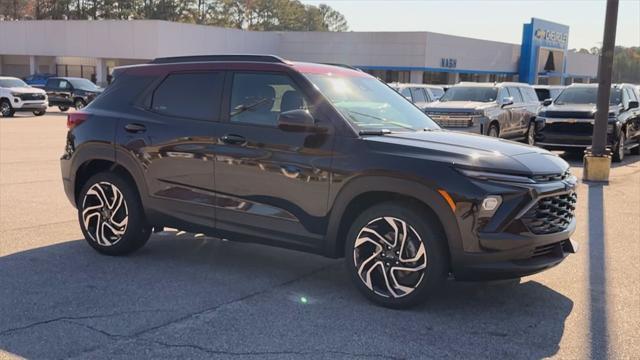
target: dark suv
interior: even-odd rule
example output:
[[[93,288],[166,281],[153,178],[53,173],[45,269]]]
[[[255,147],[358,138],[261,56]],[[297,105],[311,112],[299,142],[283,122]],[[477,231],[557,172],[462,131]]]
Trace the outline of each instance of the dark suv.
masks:
[[[407,307],[433,292],[450,273],[458,279],[487,279],[521,277],[558,265],[574,248],[569,236],[575,231],[575,181],[566,162],[545,150],[498,139],[441,130],[433,121],[398,93],[368,74],[342,67],[285,61],[273,56],[232,56],[228,55],[157,59],[150,64],[115,69],[115,81],[89,106],[68,116],[69,133],[61,163],[65,192],[78,211],[79,222],[87,242],[99,252],[111,255],[127,254],[143,246],[152,232],[165,226],[226,239],[264,243],[317,253],[330,257],[345,257],[350,274],[358,287],[371,300],[389,307]]]
[[[538,124],[535,135],[537,145],[551,149],[577,149],[581,151],[590,146],[592,142],[593,125],[596,112],[597,84],[573,84],[564,89],[555,100],[547,99],[543,105],[547,106],[541,110],[536,120]],[[634,86],[629,84],[617,84],[612,86],[610,96],[610,104],[608,118],[607,139],[608,145],[612,151],[612,159],[616,162],[622,161],[627,150],[636,155],[640,154],[640,109],[639,104],[640,96]]]
[[[104,90],[85,78],[66,77],[52,77],[47,79],[44,89],[49,97],[49,106],[58,106],[61,111],[66,111],[71,107],[81,109],[91,102],[98,95]]]

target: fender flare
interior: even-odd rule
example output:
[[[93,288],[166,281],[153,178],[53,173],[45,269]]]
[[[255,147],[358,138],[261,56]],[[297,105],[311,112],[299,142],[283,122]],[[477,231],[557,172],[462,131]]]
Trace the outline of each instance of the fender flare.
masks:
[[[462,252],[462,240],[455,215],[445,200],[433,189],[424,184],[415,181],[385,176],[364,176],[353,179],[346,184],[336,196],[330,213],[325,242],[325,254],[330,257],[338,257],[342,250],[343,239],[338,239],[342,217],[349,204],[358,196],[370,192],[390,192],[416,199],[432,210],[442,226],[451,258],[452,267],[455,260],[455,255]]]

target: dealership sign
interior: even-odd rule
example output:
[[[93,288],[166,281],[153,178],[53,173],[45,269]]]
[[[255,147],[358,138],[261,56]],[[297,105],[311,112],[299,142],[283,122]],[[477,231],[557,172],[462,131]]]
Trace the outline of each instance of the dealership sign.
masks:
[[[538,76],[538,69],[539,57],[545,71],[548,76],[564,77],[566,57],[569,35],[569,27],[565,25],[552,22],[536,18],[532,18],[530,23],[524,24],[521,48],[519,70],[519,81],[534,84]]]

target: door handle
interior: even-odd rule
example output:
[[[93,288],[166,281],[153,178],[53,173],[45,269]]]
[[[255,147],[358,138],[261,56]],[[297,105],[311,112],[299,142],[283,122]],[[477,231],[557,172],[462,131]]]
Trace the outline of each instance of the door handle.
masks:
[[[221,140],[223,143],[235,145],[245,144],[247,142],[245,137],[239,135],[233,134],[228,134],[221,137]]]
[[[141,124],[131,123],[124,126],[124,127],[127,132],[134,133],[141,133],[146,131],[146,127],[143,125]]]

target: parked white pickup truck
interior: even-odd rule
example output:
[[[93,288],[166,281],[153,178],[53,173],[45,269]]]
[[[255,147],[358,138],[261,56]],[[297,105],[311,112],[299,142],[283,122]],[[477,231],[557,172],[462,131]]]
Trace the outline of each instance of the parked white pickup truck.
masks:
[[[3,117],[9,117],[13,116],[15,112],[32,112],[35,116],[40,116],[44,115],[48,106],[48,99],[45,91],[41,89],[35,88],[28,85],[20,79],[12,77],[0,77],[0,115]]]

